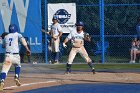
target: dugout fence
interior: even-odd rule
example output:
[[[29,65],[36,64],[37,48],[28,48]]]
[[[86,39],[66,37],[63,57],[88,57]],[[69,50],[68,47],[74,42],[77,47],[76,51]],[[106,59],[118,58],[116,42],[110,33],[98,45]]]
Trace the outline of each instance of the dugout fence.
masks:
[[[85,31],[89,33],[92,37],[92,43],[88,42],[85,42],[85,46],[87,51],[88,51],[90,57],[97,63],[129,63],[130,58],[130,54],[131,42],[133,38],[137,36],[136,29],[137,20],[140,15],[140,1],[134,0],[111,0],[113,1],[105,0],[98,0],[100,1],[94,0],[85,0],[87,1],[81,0],[55,0],[43,0],[42,3],[42,22],[43,28],[47,28],[47,18],[46,20],[47,14],[47,3],[62,3],[60,2],[67,3],[72,3],[70,2],[76,3],[77,15],[77,21],[82,20],[85,24],[85,28],[84,26]],[[42,32],[43,38],[43,52],[41,55],[44,57],[38,56],[42,61],[39,62],[44,62],[49,63],[49,61],[51,57],[48,50],[47,45],[47,40],[50,37],[46,37]],[[66,63],[71,46],[68,43],[69,47],[69,48],[66,49],[62,47],[62,43],[67,35],[68,34],[63,34],[60,45],[60,63]],[[107,41],[109,45],[106,50],[103,49],[105,49],[103,44],[102,47],[102,53],[94,55],[97,50],[96,51],[97,46],[97,42],[102,42],[102,45],[105,41]],[[74,62],[83,63],[84,61],[78,54],[77,56],[74,61]],[[138,59],[136,61],[138,64]]]

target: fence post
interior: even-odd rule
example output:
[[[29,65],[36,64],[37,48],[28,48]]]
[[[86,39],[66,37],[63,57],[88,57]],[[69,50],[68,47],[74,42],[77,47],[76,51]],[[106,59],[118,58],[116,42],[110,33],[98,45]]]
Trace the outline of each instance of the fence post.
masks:
[[[99,3],[100,7],[100,39],[102,47],[102,57],[101,60],[102,58],[102,63],[104,63],[104,59],[105,55],[104,50],[104,0],[100,0],[99,2],[101,3]]]
[[[45,9],[44,12],[45,17],[44,18],[45,22],[44,20],[45,31],[47,31],[48,27],[48,15],[47,11],[48,13],[47,8],[47,4],[48,6],[47,0],[44,0],[45,5],[44,8]],[[47,49],[48,44],[47,39],[47,35],[45,33],[45,60],[46,64],[49,64],[48,59],[48,47]]]

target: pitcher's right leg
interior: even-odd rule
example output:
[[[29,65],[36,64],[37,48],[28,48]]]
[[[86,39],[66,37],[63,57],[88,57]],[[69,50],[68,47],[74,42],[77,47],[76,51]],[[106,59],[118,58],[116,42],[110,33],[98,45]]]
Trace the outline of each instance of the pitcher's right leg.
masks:
[[[76,54],[77,54],[77,49],[76,48],[72,48],[69,55],[67,64],[66,65],[66,74],[72,73],[71,72],[71,66]]]

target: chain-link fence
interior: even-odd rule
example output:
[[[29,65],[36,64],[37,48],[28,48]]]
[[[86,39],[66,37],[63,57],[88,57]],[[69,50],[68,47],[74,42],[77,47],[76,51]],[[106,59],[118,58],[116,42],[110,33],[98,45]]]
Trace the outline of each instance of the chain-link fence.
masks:
[[[140,1],[136,0],[116,0],[108,1],[110,0],[105,0],[104,11],[104,21],[105,29],[104,33],[105,39],[105,47],[104,45],[105,51],[105,63],[129,63],[130,59],[130,53],[131,43],[132,39],[136,36],[136,29],[137,19],[140,15]],[[77,17],[77,21],[83,21],[85,25],[84,28],[85,32],[89,33],[92,37],[92,41],[90,42],[85,42],[85,47],[89,55],[94,62],[99,63],[101,62],[101,57],[102,49],[101,51],[100,26],[100,5],[98,0],[54,0],[48,0],[47,4],[48,3],[76,3]],[[67,49],[63,48],[62,43],[68,34],[63,34],[61,38],[60,47],[60,63],[66,63],[68,58],[69,53],[71,49],[71,44],[68,44],[68,45]],[[43,53],[36,56],[35,58],[42,60],[38,62],[46,62],[45,55],[45,48],[47,48],[46,44],[44,43],[48,41],[46,40],[45,39],[45,35],[46,34],[42,33],[43,43],[44,44],[43,49]],[[45,27],[44,23],[48,21],[45,20],[45,4],[46,6],[48,5],[44,3],[44,0],[42,0],[42,24],[44,29]],[[84,61],[80,56],[78,53],[76,57],[75,56],[74,62],[84,62]],[[50,61],[52,58],[51,53],[48,49],[48,60],[46,61]],[[138,63],[138,58],[137,61]]]

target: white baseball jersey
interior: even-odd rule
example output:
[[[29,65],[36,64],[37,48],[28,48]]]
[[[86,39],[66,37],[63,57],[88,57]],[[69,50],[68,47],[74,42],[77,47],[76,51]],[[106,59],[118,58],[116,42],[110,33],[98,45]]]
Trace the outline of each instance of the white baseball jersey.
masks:
[[[79,54],[84,58],[86,62],[91,62],[91,60],[88,55],[88,54],[83,45],[84,45],[84,38],[85,34],[84,36],[85,33],[83,31],[80,33],[79,33],[75,30],[71,31],[71,33],[66,37],[70,40],[71,40],[73,46],[70,52],[68,59],[68,64],[72,64],[73,61],[77,53],[81,53]]]
[[[59,35],[59,32],[63,30],[62,29],[59,23],[54,23],[56,24],[52,24],[51,29],[52,33],[51,31],[51,36],[55,36],[54,37]],[[52,51],[55,52],[59,52],[60,51],[59,48],[60,38],[59,38],[56,40],[55,41],[52,37]]]
[[[59,23],[54,23],[56,24],[52,24],[51,29],[52,32],[53,30],[53,35],[56,36],[58,36],[60,31],[62,31],[62,29]]]
[[[80,33],[79,34],[76,30],[72,30],[74,31],[71,31],[69,35],[67,37],[70,41],[71,39],[71,41],[74,46],[77,45],[77,46],[82,45],[84,45],[84,32],[83,31]],[[75,44],[76,45],[74,45],[74,44]]]
[[[14,33],[10,33],[6,36],[5,37],[5,42],[6,52],[13,53],[19,53],[19,39],[23,37],[22,35],[16,32]]]

